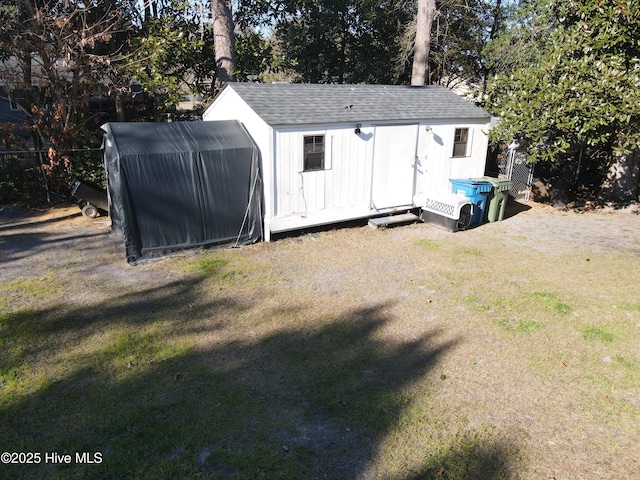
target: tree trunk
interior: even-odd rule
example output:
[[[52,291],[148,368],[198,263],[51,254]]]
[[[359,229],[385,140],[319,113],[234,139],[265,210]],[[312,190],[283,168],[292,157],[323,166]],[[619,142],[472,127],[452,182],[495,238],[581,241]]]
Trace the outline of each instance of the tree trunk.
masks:
[[[498,31],[502,22],[501,20],[502,14],[501,4],[501,0],[497,0],[493,12],[493,19],[489,36],[489,42],[495,39]],[[482,95],[484,96],[487,90],[488,79],[491,73],[485,62],[483,62],[483,78]]]
[[[601,187],[599,198],[602,201],[623,205],[638,201],[638,189],[640,177],[640,149],[631,153],[614,156],[614,160],[608,171],[604,181]]]
[[[428,69],[429,55],[431,39],[431,30],[436,11],[436,4],[435,0],[418,0],[418,8],[416,24],[416,34],[414,50],[414,55],[412,67],[411,86],[422,86],[429,80],[427,75]]]
[[[115,95],[115,100],[116,118],[118,122],[122,122],[126,121],[124,109],[123,95],[122,91],[118,90]]]
[[[234,72],[235,64],[234,27],[230,0],[212,0],[213,27],[216,67],[216,87],[219,89],[228,83],[235,81]]]

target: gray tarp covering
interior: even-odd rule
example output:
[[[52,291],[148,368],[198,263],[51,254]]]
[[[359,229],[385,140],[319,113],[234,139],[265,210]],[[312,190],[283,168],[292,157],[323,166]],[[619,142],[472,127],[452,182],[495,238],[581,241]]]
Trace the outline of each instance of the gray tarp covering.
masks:
[[[104,156],[110,202],[110,213],[113,233],[124,237],[127,261],[133,264],[146,257],[160,255],[177,249],[215,244],[244,244],[258,241],[262,236],[262,188],[259,165],[259,150],[239,121],[218,121],[212,122],[133,123],[107,123],[101,127],[105,131]]]

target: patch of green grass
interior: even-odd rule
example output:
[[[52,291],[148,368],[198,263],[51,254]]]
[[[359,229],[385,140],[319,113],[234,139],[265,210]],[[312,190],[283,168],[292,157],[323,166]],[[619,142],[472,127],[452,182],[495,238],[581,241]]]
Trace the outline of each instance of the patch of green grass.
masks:
[[[107,346],[99,352],[91,355],[98,368],[110,366],[119,371],[135,368],[163,361],[186,354],[190,350],[183,343],[175,340],[169,343],[164,339],[162,334],[149,332],[131,332],[123,331],[113,335],[111,342],[107,342]]]
[[[617,308],[627,311],[636,311],[640,312],[640,303],[632,303],[622,302],[624,303],[619,303],[614,306]]]
[[[617,362],[628,370],[636,375],[640,376],[640,367],[637,363],[627,359],[628,358],[626,358],[619,355],[615,357],[614,357],[616,361]]]
[[[271,287],[277,284],[281,279],[278,274],[267,266],[252,261],[240,254],[238,249],[232,252],[227,251],[210,254],[206,253],[185,263],[183,267],[187,273],[195,274],[199,279],[204,280],[208,283],[213,283],[220,287],[236,287],[241,285],[243,289],[251,290],[263,288],[267,285]]]
[[[570,313],[573,309],[567,304],[559,300],[554,294],[546,292],[532,292],[527,294],[528,297],[533,299],[537,303],[550,310],[563,315]]]
[[[464,248],[460,251],[464,254],[477,257],[484,257],[484,253],[480,250],[475,248]]]
[[[217,275],[223,267],[230,263],[226,260],[212,255],[205,254],[187,262],[184,267],[187,272],[191,273],[195,273],[203,277],[213,277]]]
[[[40,311],[29,308],[23,308],[12,312],[4,312],[0,313],[0,327],[11,328],[14,334],[15,332],[26,335],[32,338],[31,334],[38,330],[44,315],[43,311]],[[3,337],[4,336],[0,335],[0,342]],[[7,330],[6,334],[11,333]]]
[[[603,342],[609,343],[613,342],[614,338],[613,334],[603,329],[596,327],[588,327],[582,330],[583,337],[587,340],[595,340]]]
[[[17,370],[13,369],[9,370],[0,370],[0,388],[8,387],[12,385],[19,380],[19,374]]]
[[[473,295],[465,295],[461,297],[460,298],[460,302],[469,305],[476,306],[478,301],[477,297]]]
[[[541,329],[544,328],[543,324],[539,322],[531,320],[523,320],[515,319],[507,317],[502,317],[496,321],[497,325],[507,331],[513,332],[526,333],[532,333]]]
[[[482,311],[493,312],[507,312],[517,308],[517,304],[514,299],[508,298],[498,298],[496,297],[491,299],[487,303],[482,303],[476,302],[477,308]]]
[[[521,454],[515,444],[506,442],[502,443],[492,439],[493,435],[490,428],[457,433],[438,442],[437,447],[429,454],[429,459],[421,469],[419,475],[411,478],[455,479],[470,478],[490,478],[498,480],[511,478],[509,466],[517,462]]]
[[[48,297],[52,297],[58,294],[62,291],[64,287],[57,277],[52,274],[48,274],[42,277],[21,279],[6,283],[0,283],[0,298],[3,298],[3,308],[6,308],[10,301],[24,299],[28,298],[31,301],[45,299]]]
[[[434,240],[426,238],[422,238],[424,239],[419,239],[414,243],[420,247],[428,249],[435,249],[439,247],[440,243]]]
[[[24,308],[11,312],[5,312],[0,315],[0,368],[6,368],[7,365],[16,366],[22,363],[28,363],[28,357],[42,348],[43,343],[48,336],[49,321],[53,313],[49,310],[36,310],[29,308]]]

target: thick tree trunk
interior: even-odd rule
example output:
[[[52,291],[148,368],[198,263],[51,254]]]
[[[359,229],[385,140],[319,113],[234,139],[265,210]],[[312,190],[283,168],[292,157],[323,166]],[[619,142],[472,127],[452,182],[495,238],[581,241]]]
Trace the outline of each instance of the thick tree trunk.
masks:
[[[614,160],[606,176],[601,188],[599,197],[601,201],[610,202],[623,205],[638,201],[638,189],[640,178],[640,149],[628,154],[615,155]]]
[[[228,83],[235,81],[234,71],[236,60],[235,56],[234,33],[234,27],[230,0],[212,0],[213,27],[216,67],[216,88],[221,88]]]
[[[493,14],[493,19],[491,29],[489,35],[489,39],[490,41],[495,39],[498,31],[502,22],[502,18],[501,0],[497,0],[494,7]],[[490,69],[488,67],[484,61],[483,63],[483,78],[482,95],[484,96],[487,90],[488,79],[491,73]]]
[[[428,80],[428,67],[431,38],[431,30],[436,11],[436,4],[435,0],[418,0],[418,9],[416,23],[416,34],[414,50],[414,55],[412,67],[411,86],[423,86]]]
[[[121,91],[117,91],[115,96],[115,100],[116,118],[118,122],[122,122],[126,121],[124,109],[123,95]]]

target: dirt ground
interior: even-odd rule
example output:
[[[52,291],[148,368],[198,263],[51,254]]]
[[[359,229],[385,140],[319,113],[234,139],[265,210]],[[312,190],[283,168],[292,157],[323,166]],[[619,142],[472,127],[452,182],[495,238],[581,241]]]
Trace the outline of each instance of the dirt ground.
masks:
[[[109,235],[110,225],[108,217],[89,219],[83,217],[76,205],[37,211],[29,211],[13,205],[0,206],[0,228],[2,253],[0,271],[2,278],[8,281],[64,264],[85,264],[87,274],[142,281],[149,280],[146,269],[129,267],[124,259],[124,246],[121,239]],[[511,202],[503,221],[484,225],[464,233],[472,237],[505,232],[500,240],[506,244],[516,242],[526,250],[556,253],[562,253],[575,250],[600,250],[617,251],[636,255],[640,254],[640,205],[619,210],[611,208],[584,213],[560,210],[547,205],[533,202],[526,204]],[[419,224],[408,230],[403,228],[402,233],[418,237],[427,229],[429,238],[438,239],[453,238],[456,234],[427,225]]]
[[[583,393],[579,390],[567,391],[568,385],[545,383],[509,360],[517,357],[519,352],[499,351],[506,344],[497,337],[489,335],[486,328],[470,323],[453,324],[436,305],[449,294],[440,280],[428,284],[429,267],[418,263],[407,252],[406,246],[421,239],[463,242],[471,248],[489,245],[510,252],[504,261],[518,262],[516,252],[523,258],[532,259],[538,254],[558,259],[558,266],[544,267],[562,269],[564,254],[577,255],[594,264],[600,253],[616,254],[636,260],[640,257],[640,208],[610,209],[582,213],[559,210],[543,204],[520,204],[512,202],[504,220],[461,232],[453,233],[422,223],[387,229],[383,231],[364,226],[287,236],[275,242],[252,245],[239,249],[248,260],[257,259],[272,266],[277,275],[290,284],[316,293],[318,310],[389,303],[388,313],[394,320],[382,334],[396,335],[409,342],[415,334],[401,323],[417,305],[434,302],[434,313],[420,316],[421,328],[442,331],[441,341],[454,343],[454,339],[474,337],[454,349],[433,375],[446,371],[449,384],[438,387],[442,396],[448,399],[447,412],[462,410],[470,429],[489,422],[500,431],[512,428],[515,437],[533,452],[525,478],[640,478],[640,457],[631,458],[640,438],[638,429],[622,438],[619,428],[605,428],[596,421],[578,425],[579,412],[572,411],[572,406]],[[101,217],[91,220],[82,217],[76,205],[37,212],[28,212],[15,206],[5,206],[0,209],[0,277],[4,283],[34,277],[46,278],[55,269],[59,281],[71,275],[69,301],[90,304],[118,288],[126,291],[130,286],[155,287],[177,280],[185,271],[175,268],[175,258],[155,261],[135,268],[126,264],[122,239],[109,236],[109,219]],[[621,399],[636,408],[640,403],[639,391],[618,392]],[[454,271],[443,274],[451,287],[459,284]],[[461,305],[458,318],[467,321],[473,316]],[[457,264],[461,276],[473,275],[462,262]],[[379,478],[373,465],[361,478]],[[549,423],[544,414],[554,416],[554,408],[564,413]],[[601,454],[603,446],[618,453],[618,457]],[[553,362],[564,366],[570,360],[558,359]],[[496,264],[496,278],[501,278],[501,268]],[[100,291],[107,278],[109,287],[106,291]],[[407,290],[409,281],[415,284],[415,290]],[[183,252],[182,257],[192,257],[194,252]],[[554,271],[553,276],[562,277],[562,271]],[[556,373],[560,380],[569,373]],[[420,299],[415,298],[416,291],[422,294]],[[619,272],[624,283],[625,272]]]

